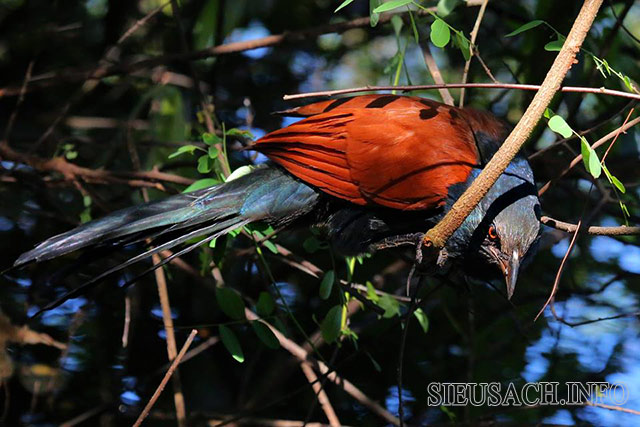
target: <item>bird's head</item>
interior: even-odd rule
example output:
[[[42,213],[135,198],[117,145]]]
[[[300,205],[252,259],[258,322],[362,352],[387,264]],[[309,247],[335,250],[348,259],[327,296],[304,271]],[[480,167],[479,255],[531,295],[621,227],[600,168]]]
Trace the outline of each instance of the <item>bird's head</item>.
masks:
[[[532,172],[525,159],[519,158],[513,161],[448,242],[447,251],[460,259],[466,275],[481,280],[489,280],[499,276],[504,276],[508,298],[513,295],[520,267],[531,258],[536,249],[541,229],[540,220],[540,206]],[[479,171],[473,173],[479,175]]]

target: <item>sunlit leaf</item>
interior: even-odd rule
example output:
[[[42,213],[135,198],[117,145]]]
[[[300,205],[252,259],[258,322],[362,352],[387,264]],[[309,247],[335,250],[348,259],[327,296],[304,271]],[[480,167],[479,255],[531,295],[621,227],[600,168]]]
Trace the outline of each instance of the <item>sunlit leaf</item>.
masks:
[[[506,37],[511,37],[529,30],[534,28],[544,23],[544,21],[540,20],[533,20],[523,25],[505,36]]]
[[[324,300],[328,299],[331,293],[335,279],[335,274],[334,270],[330,270],[325,273],[322,279],[320,286],[319,291],[320,298]]]
[[[198,160],[198,162],[197,169],[199,173],[204,174],[208,173],[212,171],[214,165],[214,161],[207,155],[202,155]]]
[[[450,39],[450,29],[444,21],[440,19],[436,19],[431,25],[430,39],[434,45],[438,47],[443,48],[449,43]]]
[[[169,159],[179,156],[186,153],[191,154],[193,154],[195,151],[201,149],[197,146],[193,145],[184,145],[179,148],[173,153],[168,156]]]
[[[551,130],[562,135],[565,139],[573,135],[573,131],[569,125],[566,122],[562,116],[555,115],[549,119],[548,125]]]
[[[219,334],[224,346],[227,350],[237,362],[242,363],[244,362],[244,355],[242,349],[238,340],[236,336],[232,330],[224,325],[219,325]]]
[[[418,321],[424,333],[427,333],[429,328],[429,321],[427,316],[422,309],[418,308],[413,313],[414,315]]]
[[[383,317],[386,318],[391,318],[395,316],[400,314],[400,306],[399,302],[388,294],[383,294],[380,298],[377,304],[385,310]]]
[[[378,13],[380,13],[392,10],[409,4],[413,2],[413,0],[393,0],[384,3],[376,8],[373,12]]]
[[[355,0],[344,0],[334,11],[334,13],[338,12],[338,11],[352,3]]]
[[[380,297],[378,295],[375,291],[375,289],[370,281],[366,281],[367,291],[367,298],[375,303],[379,302]]]
[[[626,193],[626,189],[622,182],[616,177],[612,175],[611,178],[613,184],[622,194]]]
[[[547,43],[543,48],[547,51],[559,51],[561,50],[564,43],[564,40],[558,39]]]
[[[252,172],[253,169],[255,169],[255,166],[246,165],[240,167],[236,169],[226,178],[226,182],[228,182],[236,179],[248,174]]]
[[[278,349],[280,346],[278,339],[268,326],[263,323],[259,321],[252,321],[251,325],[254,331],[260,340],[269,348],[274,349]]]
[[[321,332],[324,339],[327,343],[332,343],[339,337],[342,326],[342,305],[337,305],[331,308],[324,319],[321,324]]]
[[[379,13],[374,12],[374,11],[380,4],[381,0],[370,0],[370,25],[371,27],[375,27],[379,21]]]
[[[590,153],[588,163],[588,170],[591,175],[596,179],[600,177],[602,170],[600,160],[596,152],[590,147]]]
[[[211,159],[215,159],[217,158],[219,154],[219,150],[214,146],[210,146],[208,150],[208,154]]]
[[[183,190],[183,193],[186,193],[213,186],[219,184],[219,180],[212,178],[204,178],[206,179],[201,179],[196,181]]]
[[[245,318],[245,307],[244,302],[239,294],[235,290],[225,287],[216,287],[216,298],[219,306],[226,315],[236,320],[240,320]]]

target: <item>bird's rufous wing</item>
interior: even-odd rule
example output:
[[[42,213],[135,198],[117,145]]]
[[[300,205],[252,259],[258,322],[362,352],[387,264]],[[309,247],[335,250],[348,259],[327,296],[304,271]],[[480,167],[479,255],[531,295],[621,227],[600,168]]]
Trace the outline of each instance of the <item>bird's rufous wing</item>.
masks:
[[[501,123],[488,114],[451,107],[427,99],[389,95],[366,95],[321,102],[289,110],[287,114],[308,117],[287,127],[270,133],[258,140],[249,148],[262,153],[303,181],[329,194],[359,205],[375,205],[404,210],[433,209],[443,204],[450,186],[465,181],[479,161],[473,126],[483,126],[483,132],[492,136],[503,131]]]

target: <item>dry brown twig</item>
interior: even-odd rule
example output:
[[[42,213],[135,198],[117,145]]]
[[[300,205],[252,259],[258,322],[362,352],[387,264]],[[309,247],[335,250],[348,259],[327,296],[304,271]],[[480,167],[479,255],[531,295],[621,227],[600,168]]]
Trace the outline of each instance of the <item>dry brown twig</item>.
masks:
[[[483,0],[479,10],[478,15],[474,24],[471,34],[469,50],[470,57],[465,63],[461,82],[466,84],[471,62],[477,49],[475,45],[476,40],[483,17],[489,0]],[[464,107],[465,91],[464,86],[460,91],[459,107]],[[485,66],[484,62],[481,63]]]
[[[321,375],[325,375],[329,380],[340,387],[360,403],[368,408],[374,413],[384,419],[385,421],[394,425],[399,425],[399,420],[380,405],[368,397],[359,389],[349,381],[338,376],[335,372],[330,370],[328,366],[322,362],[314,359],[307,351],[296,343],[286,337],[276,328],[269,323],[259,317],[249,309],[245,308],[245,315],[248,320],[253,321],[260,321],[271,330],[278,340],[282,348],[288,351],[303,363],[309,364],[318,370]]]
[[[143,421],[148,415],[151,409],[164,389],[167,383],[174,373],[191,344],[197,333],[197,330],[193,329],[187,339],[180,351],[174,359],[171,365],[156,390],[139,416],[133,426],[135,427],[139,427]]]
[[[444,88],[454,89],[459,88],[503,89],[507,89],[531,91],[539,91],[543,85],[492,82],[494,83],[454,83],[423,85],[376,86],[372,85],[351,88],[283,95],[283,100],[293,100],[317,97],[328,97],[338,95],[362,92],[391,91],[395,90],[404,92],[422,90],[432,90]],[[563,86],[558,89],[559,92],[568,93],[586,93],[607,95],[631,99],[640,100],[640,94],[633,93],[604,88],[567,86]]]
[[[454,99],[446,86],[444,80],[435,60],[432,55],[430,47],[429,42],[424,40],[421,47],[425,63],[435,83],[435,84],[443,86],[438,90],[442,99],[444,103],[451,106],[455,105]]]

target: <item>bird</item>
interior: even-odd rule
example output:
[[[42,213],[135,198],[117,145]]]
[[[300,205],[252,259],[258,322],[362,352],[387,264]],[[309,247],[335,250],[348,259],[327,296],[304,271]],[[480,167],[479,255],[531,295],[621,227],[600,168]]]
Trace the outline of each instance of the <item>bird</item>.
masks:
[[[282,111],[278,114],[301,118],[286,127],[271,132],[243,148],[264,154],[269,160],[239,177],[214,186],[123,209],[46,240],[16,259],[14,267],[52,259],[78,250],[96,247],[121,247],[139,241],[152,242],[153,246],[95,277],[64,297],[70,297],[107,276],[162,251],[181,245],[182,249],[145,270],[144,274],[193,249],[233,230],[254,223],[263,223],[277,228],[313,225],[319,229],[338,253],[355,255],[407,244],[419,247],[425,232],[438,223],[498,150],[510,131],[510,125],[486,111],[450,106],[427,98],[389,94],[371,94],[326,100]],[[503,276],[508,299],[513,295],[520,268],[534,255],[541,232],[540,209],[533,172],[525,157],[519,153],[448,241],[431,270],[436,274],[456,270],[466,278],[488,281]]]

